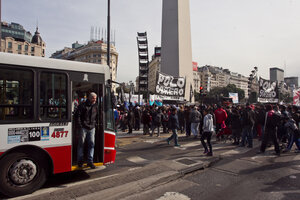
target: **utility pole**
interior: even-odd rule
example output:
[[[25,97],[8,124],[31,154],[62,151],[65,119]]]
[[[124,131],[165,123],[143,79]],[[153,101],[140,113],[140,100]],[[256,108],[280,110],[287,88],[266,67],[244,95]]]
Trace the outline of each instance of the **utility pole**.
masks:
[[[1,47],[2,41],[2,23],[1,14],[2,16],[1,8],[1,4],[2,4],[1,0],[0,1],[0,53],[2,50],[2,45]]]
[[[107,65],[109,66],[110,72],[110,76],[112,82],[112,67],[110,65],[110,0],[108,0],[108,9],[107,24]]]

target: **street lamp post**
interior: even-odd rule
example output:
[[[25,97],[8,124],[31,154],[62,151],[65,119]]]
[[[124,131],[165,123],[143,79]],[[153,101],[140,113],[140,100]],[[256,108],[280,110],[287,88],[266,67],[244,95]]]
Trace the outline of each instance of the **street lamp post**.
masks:
[[[2,23],[1,14],[2,16],[1,8],[1,4],[2,4],[1,0],[0,1],[0,53],[2,50],[2,45],[1,47],[2,41]]]
[[[258,68],[256,67],[255,66],[253,71],[252,69],[250,76],[249,74],[248,89],[248,101],[250,104],[250,98],[252,93],[253,87],[252,89],[253,83],[253,81],[257,78],[257,74]]]
[[[112,82],[112,67],[110,65],[110,0],[108,0],[108,9],[107,24],[107,65],[109,66],[110,72],[110,76]]]

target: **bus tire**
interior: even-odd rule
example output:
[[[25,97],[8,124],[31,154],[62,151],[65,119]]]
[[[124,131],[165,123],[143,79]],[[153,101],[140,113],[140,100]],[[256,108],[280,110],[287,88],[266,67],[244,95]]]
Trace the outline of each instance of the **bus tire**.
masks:
[[[22,195],[29,194],[35,191],[41,187],[45,182],[47,178],[47,169],[46,160],[36,152],[15,152],[7,155],[0,160],[0,192],[10,197],[14,197]]]

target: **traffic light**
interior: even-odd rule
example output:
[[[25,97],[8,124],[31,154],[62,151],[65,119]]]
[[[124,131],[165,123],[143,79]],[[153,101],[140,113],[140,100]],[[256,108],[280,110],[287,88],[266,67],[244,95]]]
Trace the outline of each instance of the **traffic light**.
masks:
[[[200,95],[204,94],[203,93],[203,89],[204,89],[201,85],[200,88]]]

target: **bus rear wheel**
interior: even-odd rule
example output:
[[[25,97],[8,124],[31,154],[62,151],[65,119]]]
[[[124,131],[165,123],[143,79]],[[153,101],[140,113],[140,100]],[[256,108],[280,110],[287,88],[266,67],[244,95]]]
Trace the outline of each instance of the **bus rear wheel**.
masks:
[[[46,163],[44,159],[43,159],[34,152],[30,153],[24,152],[15,152],[9,154],[0,160],[0,192],[10,197],[14,197],[31,193],[40,188],[45,182],[47,178],[47,172]]]

